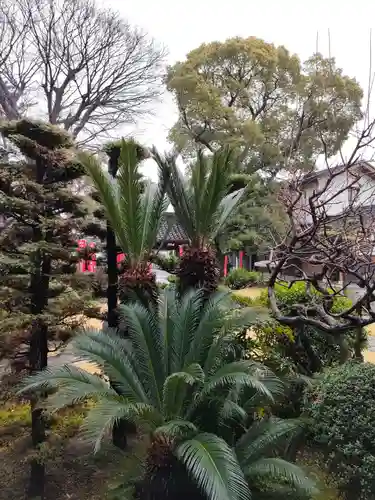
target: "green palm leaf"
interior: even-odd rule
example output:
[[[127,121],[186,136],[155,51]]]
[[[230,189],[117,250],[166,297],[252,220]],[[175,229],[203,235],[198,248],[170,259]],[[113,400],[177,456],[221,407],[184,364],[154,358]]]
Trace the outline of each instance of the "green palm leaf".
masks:
[[[244,469],[246,478],[248,479],[250,483],[261,479],[263,480],[267,478],[272,481],[279,480],[304,493],[311,496],[317,492],[315,484],[306,474],[301,468],[294,464],[286,461],[280,458],[263,458],[252,464],[247,468]]]
[[[198,152],[196,161],[190,168],[191,176],[185,179],[176,165],[176,157],[172,155],[163,158],[153,149],[153,156],[159,167],[161,177],[165,180],[169,199],[174,208],[177,218],[189,237],[193,246],[199,247],[213,241],[218,234],[223,228],[229,217],[239,204],[244,190],[238,191],[227,196],[227,190],[228,178],[236,161],[232,149],[224,148],[207,157],[202,152]]]
[[[98,397],[110,395],[116,396],[116,392],[109,387],[108,383],[98,376],[89,373],[73,365],[65,365],[60,367],[48,368],[24,379],[18,392],[20,394],[37,391],[44,391],[59,388],[58,392],[47,400],[46,405],[47,409],[57,410],[68,405],[80,402],[91,397]]]
[[[248,500],[250,497],[250,492],[242,471],[235,456],[230,448],[225,441],[215,435],[206,433],[202,433],[197,435],[193,438],[182,443],[178,446],[175,452],[180,461],[184,464],[191,478],[205,494],[209,500]]]
[[[160,410],[162,406],[162,391],[165,378],[164,367],[164,349],[162,336],[159,327],[157,315],[153,310],[149,310],[139,303],[133,303],[128,305],[121,305],[119,308],[120,316],[124,324],[130,338],[134,357],[138,365],[137,372],[148,388],[155,406]]]
[[[162,416],[157,412],[153,406],[142,403],[132,403],[122,396],[114,395],[100,399],[92,409],[91,408],[82,426],[82,431],[83,439],[87,442],[94,445],[94,452],[98,451],[104,438],[112,431],[114,425],[122,419],[139,424],[144,423],[155,428],[159,426],[162,422]]]
[[[281,444],[285,444],[293,438],[300,434],[303,429],[305,424],[299,419],[287,419],[285,420],[274,418],[264,419],[259,422],[253,424],[243,436],[239,440],[236,445],[236,453],[242,465],[245,466],[263,457],[268,454],[273,453]]]
[[[80,158],[99,195],[107,217],[122,251],[126,254],[131,266],[135,268],[138,264],[146,262],[155,244],[163,213],[167,209],[166,186],[166,180],[160,175],[158,184],[156,188],[150,181],[145,185],[139,173],[139,165],[144,156],[140,154],[141,147],[135,142],[122,140],[118,172],[115,180],[105,173],[100,163],[92,156],[82,154]]]
[[[256,366],[254,370],[254,362],[247,360],[242,360],[226,364],[216,371],[212,376],[207,379],[202,391],[202,396],[206,396],[217,389],[230,389],[235,386],[238,390],[248,387],[255,389],[261,395],[271,402],[273,401],[273,394],[263,382],[262,379],[262,371],[257,369]]]
[[[137,362],[132,359],[129,341],[122,339],[117,335],[113,335],[108,331],[104,333],[99,330],[86,330],[84,334],[79,335],[74,338],[71,344],[74,352],[77,356],[77,359],[83,359],[98,364],[104,371],[111,381],[121,385],[122,395],[127,397],[135,401],[149,403],[147,383],[140,376],[139,367]]]
[[[192,422],[184,420],[172,420],[162,425],[155,429],[154,434],[164,434],[170,437],[175,438],[189,438],[193,435],[197,434],[198,430],[196,426]]]

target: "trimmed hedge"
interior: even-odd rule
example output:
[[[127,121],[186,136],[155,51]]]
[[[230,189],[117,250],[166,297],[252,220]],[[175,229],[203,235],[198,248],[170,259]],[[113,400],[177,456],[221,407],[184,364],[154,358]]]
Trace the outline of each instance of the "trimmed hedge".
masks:
[[[340,491],[345,499],[375,500],[375,365],[368,363],[349,362],[338,367],[328,370],[316,384],[306,390],[304,404],[306,415],[312,419],[311,433],[314,443],[324,453],[325,463],[329,471],[335,475]]]
[[[230,271],[226,277],[224,281],[226,286],[234,290],[237,290],[252,286],[263,284],[263,277],[261,273],[254,271],[250,271],[243,268],[237,268]]]

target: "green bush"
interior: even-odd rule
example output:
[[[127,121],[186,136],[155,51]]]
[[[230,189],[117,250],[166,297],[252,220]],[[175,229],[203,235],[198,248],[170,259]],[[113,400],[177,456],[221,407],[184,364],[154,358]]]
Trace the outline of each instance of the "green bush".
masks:
[[[375,494],[375,365],[367,363],[348,362],[348,363],[327,371],[317,384],[308,389],[305,396],[305,407],[306,415],[312,419],[311,431],[314,442],[324,453],[326,467],[335,475],[343,497],[347,499],[374,500]]]
[[[310,325],[305,325],[304,327],[289,329],[291,334],[288,339],[295,339],[289,343],[283,338],[281,347],[278,343],[284,355],[293,360],[297,367],[299,372],[309,375],[321,370],[325,367],[340,363],[340,349],[336,339],[332,336]],[[280,309],[285,315],[294,314],[294,308],[296,304],[304,304],[312,299],[306,292],[306,284],[302,282],[293,284],[289,289],[287,284],[277,284],[275,288],[275,293],[277,302]],[[350,355],[352,355],[354,350],[354,344],[359,341],[361,350],[366,346],[367,336],[365,329],[361,329],[361,337],[357,339],[357,333],[354,329],[349,331],[345,334],[348,345]],[[331,312],[337,313],[349,308],[352,304],[351,300],[344,296],[335,296],[332,301]],[[269,305],[267,291],[263,291],[258,301],[261,305]],[[321,299],[321,295],[316,291],[315,293],[317,302]]]
[[[151,257],[152,262],[159,266],[161,269],[167,272],[174,273],[177,269],[179,262],[179,258],[173,253],[171,253],[167,256],[159,255],[155,255]]]
[[[261,273],[254,271],[249,271],[243,268],[238,268],[231,270],[228,274],[225,279],[225,284],[230,288],[236,290],[256,285],[262,284],[262,277]]]

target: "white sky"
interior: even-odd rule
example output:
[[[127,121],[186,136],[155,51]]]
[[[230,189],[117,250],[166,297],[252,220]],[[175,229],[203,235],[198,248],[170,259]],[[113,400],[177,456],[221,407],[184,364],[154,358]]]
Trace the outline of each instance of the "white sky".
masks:
[[[118,10],[129,22],[142,28],[169,50],[168,65],[183,59],[187,53],[202,43],[216,40],[221,41],[234,36],[256,36],[279,45],[283,45],[291,52],[297,53],[301,59],[306,59],[316,51],[318,33],[318,50],[328,57],[328,29],[330,30],[331,48],[331,55],[335,57],[338,65],[350,76],[355,76],[363,88],[367,87],[369,68],[370,28],[375,25],[375,3],[370,0],[315,0],[311,2],[300,0],[269,0],[265,1],[237,0],[193,0],[180,2],[175,0],[101,0],[102,5]],[[176,110],[170,96],[166,95],[162,102],[155,106],[155,116],[140,124],[137,131],[132,131],[141,141],[148,145],[154,144],[162,151],[169,147],[166,139],[168,131],[176,119]],[[373,30],[373,70],[375,69],[375,30]],[[154,178],[156,172],[151,165],[146,173]]]

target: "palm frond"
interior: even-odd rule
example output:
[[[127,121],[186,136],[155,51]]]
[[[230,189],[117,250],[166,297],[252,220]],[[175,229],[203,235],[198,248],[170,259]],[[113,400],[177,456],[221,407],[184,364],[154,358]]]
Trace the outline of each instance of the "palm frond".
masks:
[[[148,395],[149,389],[145,380],[140,375],[138,363],[132,360],[129,341],[121,338],[116,333],[104,332],[93,329],[88,329],[83,333],[75,337],[71,344],[77,358],[98,364],[103,370],[112,382],[121,385],[121,394],[136,402],[149,403]]]
[[[163,403],[162,405],[163,413],[167,419],[182,418],[181,411],[184,403],[187,387],[188,386],[193,386],[196,380],[192,375],[186,372],[175,372],[168,376],[165,381],[163,389]]]
[[[191,345],[197,335],[197,331],[201,320],[201,315],[203,299],[203,292],[199,290],[198,291],[192,290],[185,294],[175,311],[175,314],[172,320],[174,324],[173,335],[170,339],[170,367],[171,371],[179,371],[184,369],[186,365],[189,365],[194,362],[200,362],[196,358],[191,361],[189,356],[187,356]]]
[[[51,389],[59,389],[57,393],[47,399],[45,407],[50,410],[57,410],[61,408],[84,400],[91,397],[115,396],[116,392],[101,378],[97,375],[91,374],[73,365],[62,365],[64,366],[48,368],[24,379],[17,394],[39,391],[45,391]]]
[[[99,195],[107,217],[119,243],[124,253],[128,254],[129,252],[128,244],[129,240],[126,232],[119,208],[120,200],[120,195],[118,183],[105,171],[99,161],[94,156],[84,153],[80,153],[79,158],[80,162],[84,165],[86,171]]]
[[[175,438],[189,438],[198,433],[198,429],[192,422],[184,420],[172,420],[162,425],[155,429],[154,434],[164,434],[170,437]]]
[[[250,483],[260,479],[264,479],[268,478],[272,481],[278,480],[283,482],[298,490],[311,496],[312,495],[317,493],[314,481],[311,480],[301,468],[294,464],[286,461],[280,458],[263,458],[252,464],[248,467],[244,469],[245,475]]]
[[[191,241],[194,247],[212,241],[223,227],[225,222],[238,204],[241,198],[243,190],[227,196],[227,181],[235,160],[233,151],[229,148],[222,148],[209,157],[200,152],[197,155],[197,159],[191,167],[191,175],[188,179],[183,176],[177,166],[175,156],[168,156],[163,158],[154,150],[153,155],[161,173],[162,177],[169,180],[167,189],[169,198],[178,219]]]
[[[139,303],[135,303],[127,305],[120,305],[119,310],[120,316],[125,326],[129,336],[136,361],[138,365],[137,372],[148,388],[153,401],[156,407],[160,410],[162,405],[162,390],[166,374],[164,372],[164,349],[162,336],[159,327],[157,315],[153,310],[149,310]]]
[[[305,425],[303,421],[299,419],[285,419],[272,418],[268,419],[264,419],[259,422],[254,423],[248,430],[239,440],[236,444],[235,451],[242,465],[245,466],[267,455],[271,454],[282,445],[286,445],[291,438],[294,438],[303,431]]]
[[[214,373],[211,377],[207,378],[202,391],[202,396],[206,396],[217,389],[230,389],[233,387],[244,389],[243,388],[249,387],[254,389],[269,401],[273,401],[273,394],[263,382],[262,377],[262,370],[254,369],[255,363],[249,360],[243,360],[225,364]]]
[[[250,492],[242,471],[235,456],[230,448],[225,441],[215,435],[206,433],[201,433],[179,445],[175,452],[178,458],[185,466],[189,475],[196,484],[210,500],[248,500],[250,497]]]
[[[144,422],[149,426],[156,428],[162,423],[162,416],[156,411],[154,407],[143,403],[132,403],[122,396],[114,395],[105,398],[101,398],[89,412],[82,426],[82,436],[85,441],[94,445],[94,452],[98,451],[104,438],[112,431],[114,425],[122,419],[139,424]]]
[[[223,324],[226,311],[223,306],[230,300],[228,292],[218,292],[211,295],[208,301],[205,302],[203,309],[200,306],[199,313],[199,320],[196,325],[196,331],[190,343],[189,349],[186,355],[185,363],[189,364],[195,361],[201,364],[204,362],[208,351],[215,337],[218,333]]]
[[[133,266],[148,259],[150,253],[155,244],[163,213],[167,207],[165,178],[160,177],[157,188],[150,182],[145,186],[139,171],[139,165],[144,156],[140,154],[140,147],[135,141],[122,141],[117,175],[115,180],[105,172],[99,162],[93,156],[82,155],[82,161],[99,194],[103,206],[111,226],[122,249]]]
[[[167,187],[168,198],[174,209],[177,218],[187,234],[189,239],[193,239],[196,232],[195,224],[196,216],[189,189],[189,184],[182,174],[177,165],[175,155],[165,155],[163,158],[154,147],[152,151],[152,155],[158,166],[159,174]]]

